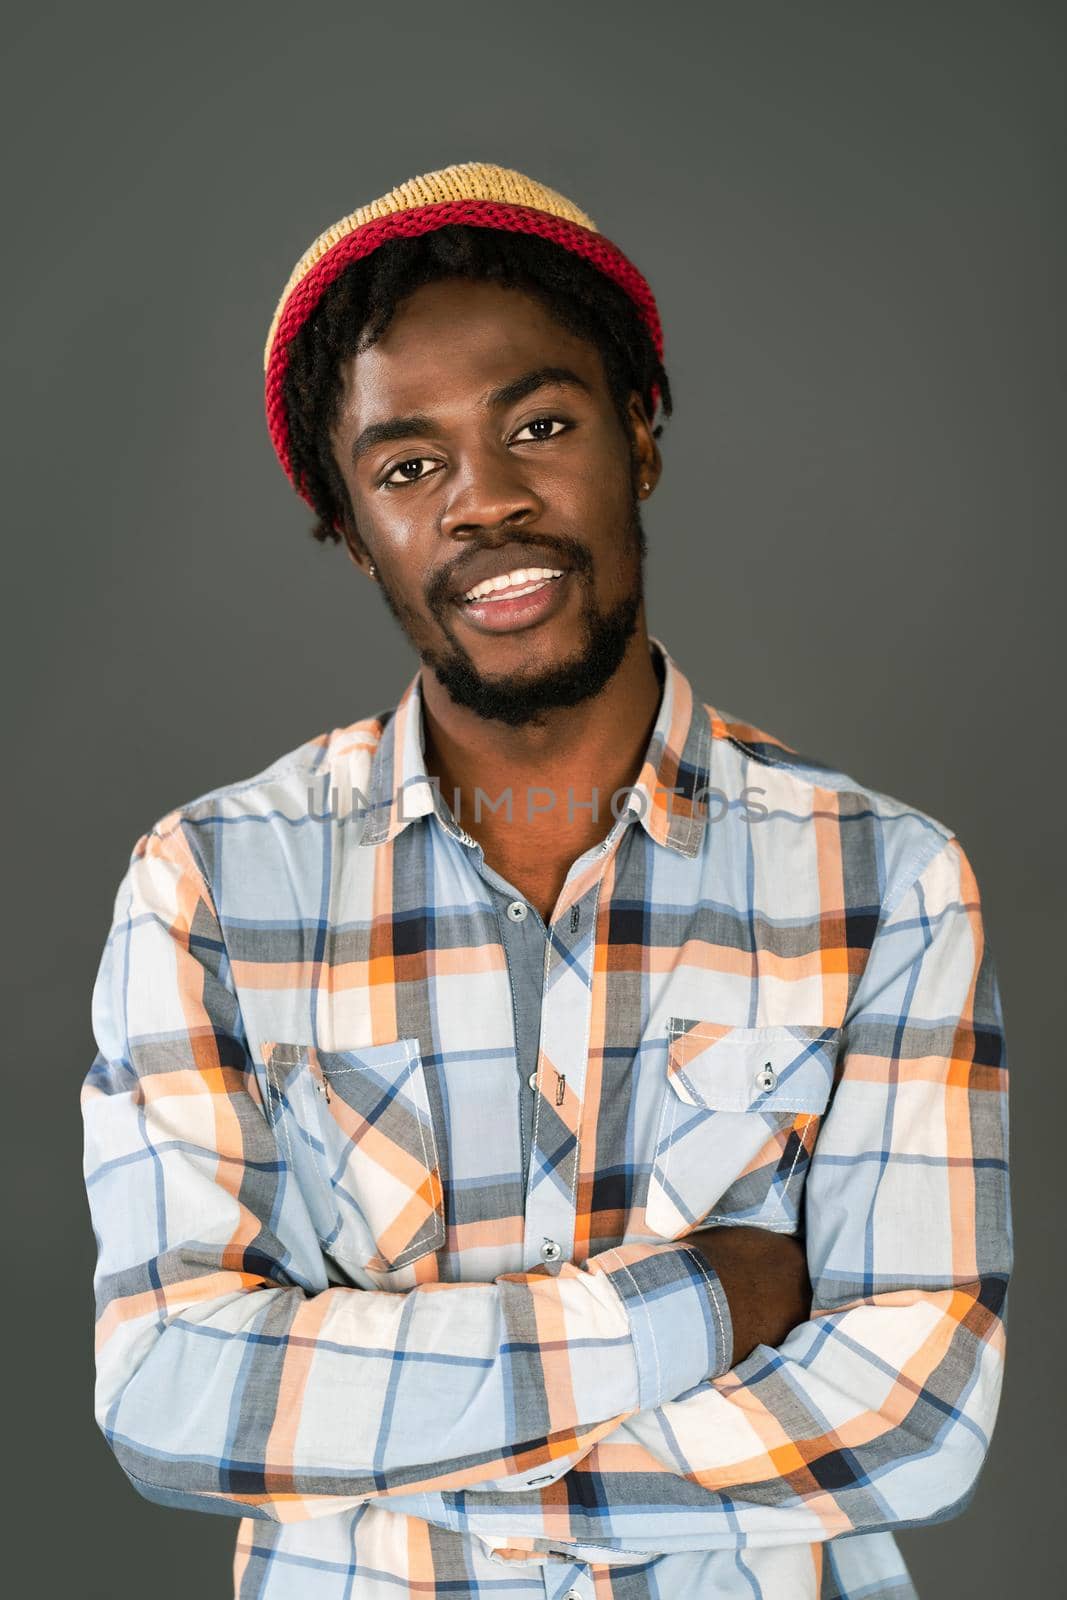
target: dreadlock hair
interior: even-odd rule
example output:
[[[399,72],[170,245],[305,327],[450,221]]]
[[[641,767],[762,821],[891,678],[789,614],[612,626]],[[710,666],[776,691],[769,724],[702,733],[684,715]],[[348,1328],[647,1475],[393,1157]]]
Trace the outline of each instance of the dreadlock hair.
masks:
[[[660,406],[665,417],[673,412],[669,382],[646,327],[629,296],[602,272],[558,244],[536,235],[451,223],[413,238],[394,238],[342,270],[290,344],[284,384],[293,477],[313,503],[318,518],[308,531],[318,542],[341,542],[340,523],[355,520],[347,490],[333,456],[330,437],[342,401],[342,364],[384,335],[401,301],[423,284],[456,275],[521,288],[538,297],[560,325],[600,349],[612,402],[624,430],[629,436],[628,401],[632,389],[640,394],[650,421],[653,415],[652,385],[658,385]],[[661,422],[652,428],[654,438],[662,434]]]

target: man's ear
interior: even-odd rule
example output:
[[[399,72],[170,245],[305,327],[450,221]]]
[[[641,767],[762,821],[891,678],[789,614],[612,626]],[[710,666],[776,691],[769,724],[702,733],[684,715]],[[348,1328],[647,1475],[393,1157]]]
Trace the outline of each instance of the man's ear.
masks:
[[[335,520],[334,527],[341,535],[349,560],[369,577],[368,569],[372,564],[372,559],[355,526],[355,521],[350,509],[345,508],[339,519]]]
[[[635,483],[639,493],[643,484],[648,484],[648,493],[655,489],[662,471],[662,457],[648,418],[642,398],[638,391],[632,389],[628,403],[628,415],[631,433],[631,451]]]

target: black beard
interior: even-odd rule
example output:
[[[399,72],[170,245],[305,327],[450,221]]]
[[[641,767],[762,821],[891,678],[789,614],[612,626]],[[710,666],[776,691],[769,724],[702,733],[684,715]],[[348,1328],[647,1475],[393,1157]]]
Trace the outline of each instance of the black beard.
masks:
[[[628,641],[634,634],[641,597],[639,588],[606,613],[583,613],[586,621],[586,642],[582,655],[533,677],[521,672],[489,679],[481,675],[461,647],[446,656],[429,651],[422,656],[453,701],[483,717],[516,727],[542,720],[551,709],[574,705],[599,693],[622,663]]]
[[[598,694],[620,666],[635,628],[643,594],[643,568],[647,546],[638,503],[634,498],[627,535],[631,547],[640,557],[633,590],[608,612],[596,612],[591,598],[592,575],[586,550],[581,546],[560,545],[567,553],[573,579],[582,585],[584,600],[580,614],[585,633],[584,647],[579,657],[533,677],[524,672],[488,678],[478,671],[466,650],[454,640],[447,616],[451,601],[442,598],[430,605],[453,644],[447,653],[424,647],[419,653],[455,704],[465,707],[481,717],[515,727],[543,721],[550,710],[575,705]],[[383,584],[383,596],[397,621],[410,634],[400,610]]]

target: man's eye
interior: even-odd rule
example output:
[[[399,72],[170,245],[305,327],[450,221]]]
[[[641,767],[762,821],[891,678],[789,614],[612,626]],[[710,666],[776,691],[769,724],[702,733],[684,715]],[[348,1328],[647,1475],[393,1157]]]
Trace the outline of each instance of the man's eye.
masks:
[[[417,467],[423,462],[432,458],[410,458],[406,460],[396,464],[382,481],[382,486],[397,487],[409,483],[421,481],[421,477],[426,475],[420,473],[418,477],[403,477],[398,482],[394,480],[393,475],[409,467]]]
[[[544,416],[533,419],[518,430],[520,434],[530,428],[538,428],[544,424],[553,424],[558,423],[564,430],[570,426],[565,418],[549,416]],[[536,442],[558,436],[554,434],[543,433],[537,436]]]
[[[419,472],[417,476],[407,474],[406,469],[417,468],[424,462],[432,462],[433,458],[415,457],[395,464],[381,481],[383,487],[395,488],[422,481],[428,474]],[[564,431],[573,426],[567,419],[551,416],[544,416],[533,419],[521,427],[513,437],[517,439],[525,430],[559,426]],[[541,442],[559,436],[554,432],[536,433],[532,442]],[[398,480],[394,475],[398,473],[403,474]]]

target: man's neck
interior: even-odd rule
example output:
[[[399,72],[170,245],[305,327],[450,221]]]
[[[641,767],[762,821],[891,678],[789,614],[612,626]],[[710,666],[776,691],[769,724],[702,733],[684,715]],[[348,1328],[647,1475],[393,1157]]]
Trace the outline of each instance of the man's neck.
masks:
[[[422,670],[426,767],[462,827],[505,862],[534,861],[546,853],[554,860],[572,858],[606,835],[615,821],[610,799],[636,781],[658,712],[662,689],[645,629],[641,626],[630,640],[621,665],[598,695],[577,705],[552,709],[538,725],[511,727],[456,705],[432,674]],[[511,821],[506,803],[489,808],[511,791]]]

